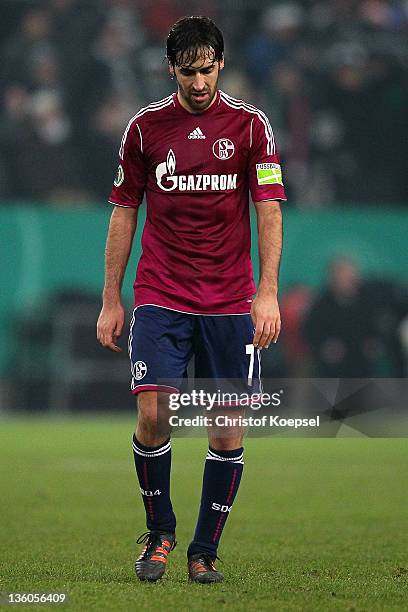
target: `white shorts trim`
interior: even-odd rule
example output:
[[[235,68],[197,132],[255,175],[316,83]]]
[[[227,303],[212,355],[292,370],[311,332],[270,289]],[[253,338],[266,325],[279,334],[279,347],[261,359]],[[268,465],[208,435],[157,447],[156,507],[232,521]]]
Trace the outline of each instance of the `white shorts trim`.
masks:
[[[245,316],[250,315],[250,312],[242,313],[216,313],[212,314],[206,313],[197,313],[185,311],[180,310],[166,306],[159,305],[150,303],[142,304],[135,307],[133,311],[134,312],[139,308],[145,306],[153,306],[177,312],[184,314],[188,314],[196,316]]]

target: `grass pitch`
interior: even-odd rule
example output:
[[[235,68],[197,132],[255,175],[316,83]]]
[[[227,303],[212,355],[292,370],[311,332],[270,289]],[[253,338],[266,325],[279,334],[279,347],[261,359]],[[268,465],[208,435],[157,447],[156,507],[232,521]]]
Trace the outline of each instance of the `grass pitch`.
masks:
[[[300,439],[248,438],[246,444],[244,478],[221,543],[219,567],[227,579],[220,585],[191,585],[186,580],[185,552],[193,531],[198,509],[203,462],[206,450],[205,439],[173,439],[173,500],[178,520],[178,546],[171,556],[168,570],[160,584],[137,583],[133,573],[136,536],[145,530],[141,500],[136,487],[130,441],[133,423],[132,419],[103,419],[1,421],[0,428],[1,542],[0,591],[51,593],[68,592],[70,610],[243,610],[309,611],[346,610],[351,611],[408,610],[408,441],[404,439]],[[38,606],[16,606],[22,610]]]

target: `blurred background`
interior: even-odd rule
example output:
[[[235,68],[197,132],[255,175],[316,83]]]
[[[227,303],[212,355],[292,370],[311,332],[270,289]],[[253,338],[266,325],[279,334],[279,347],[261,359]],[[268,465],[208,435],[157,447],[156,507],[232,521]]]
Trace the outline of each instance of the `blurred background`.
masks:
[[[164,53],[168,29],[181,15],[202,13],[212,17],[223,31],[226,44],[226,66],[220,86],[227,92],[261,107],[269,115],[279,144],[289,202],[284,204],[285,241],[281,272],[282,335],[278,345],[264,354],[264,376],[295,377],[405,377],[407,372],[408,337],[407,252],[408,220],[408,0],[314,0],[292,1],[206,0],[183,3],[172,0],[1,0],[0,45],[0,243],[2,267],[0,297],[0,410],[73,411],[132,409],[125,337],[122,357],[101,349],[94,336],[103,282],[103,250],[111,208],[106,204],[117,165],[118,146],[127,121],[143,105],[167,95],[175,88],[167,74]],[[124,287],[124,300],[131,310],[134,272],[140,250],[141,220]],[[254,233],[254,264],[258,266]]]

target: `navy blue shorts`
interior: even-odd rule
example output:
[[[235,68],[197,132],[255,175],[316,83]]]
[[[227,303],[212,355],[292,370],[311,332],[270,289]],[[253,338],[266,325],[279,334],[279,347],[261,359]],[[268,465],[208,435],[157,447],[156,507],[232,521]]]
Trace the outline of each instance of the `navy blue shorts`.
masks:
[[[261,365],[260,350],[253,346],[254,327],[250,314],[236,315],[199,315],[182,313],[162,307],[145,305],[134,310],[129,332],[129,353],[132,373],[131,388],[132,394],[148,390],[174,392],[180,391],[183,382],[187,377],[187,367],[194,355],[195,379],[212,380],[212,390],[228,391],[232,390],[238,393],[254,394],[261,392]]]

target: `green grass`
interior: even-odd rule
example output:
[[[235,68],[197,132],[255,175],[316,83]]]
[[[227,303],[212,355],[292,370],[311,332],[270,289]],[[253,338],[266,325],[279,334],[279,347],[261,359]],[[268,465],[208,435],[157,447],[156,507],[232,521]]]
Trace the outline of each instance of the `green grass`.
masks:
[[[190,585],[186,579],[185,552],[193,531],[198,505],[206,440],[174,438],[173,447],[173,501],[178,519],[178,546],[171,556],[168,571],[160,584],[141,584],[134,579],[135,536],[145,530],[141,503],[136,487],[130,447],[131,419],[96,419],[2,421],[0,439],[1,530],[0,535],[0,591],[37,592],[68,592],[70,610],[243,610],[309,611],[346,610],[351,611],[408,610],[408,441],[404,439],[367,439],[363,438],[319,439],[248,438],[246,442],[246,464],[242,486],[228,522],[219,552],[226,581],[218,585]],[[32,609],[37,606],[20,606],[16,609]]]

